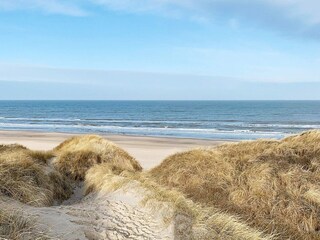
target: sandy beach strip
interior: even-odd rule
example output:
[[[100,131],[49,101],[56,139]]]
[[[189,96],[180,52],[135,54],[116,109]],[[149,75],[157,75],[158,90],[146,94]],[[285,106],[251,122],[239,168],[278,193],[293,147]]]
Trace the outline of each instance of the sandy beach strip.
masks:
[[[138,136],[116,135],[101,135],[115,143],[127,151],[138,160],[144,169],[149,169],[159,164],[166,157],[177,152],[184,151],[193,148],[204,146],[216,146],[226,142],[222,140],[205,140],[197,139],[175,138],[154,137]],[[0,144],[10,144],[17,143],[25,146],[33,150],[51,150],[60,143],[70,137],[78,135],[78,134],[44,132],[32,131],[0,131]]]

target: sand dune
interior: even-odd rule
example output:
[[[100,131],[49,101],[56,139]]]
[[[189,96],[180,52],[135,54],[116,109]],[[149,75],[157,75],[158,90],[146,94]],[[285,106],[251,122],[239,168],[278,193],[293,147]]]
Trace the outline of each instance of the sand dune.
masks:
[[[158,165],[166,157],[172,154],[192,148],[203,146],[215,146],[226,142],[225,141],[213,140],[188,139],[172,138],[149,137],[135,136],[109,135],[102,135],[106,138],[124,149],[134,157],[139,160],[139,162],[144,169],[149,169]],[[78,136],[78,134],[54,133],[41,132],[23,131],[0,131],[0,144],[12,144],[17,143],[27,147],[33,150],[50,150],[52,149],[65,140],[74,136]]]
[[[143,170],[138,161],[125,150],[102,137],[89,135],[72,137],[49,151],[38,151],[30,150],[20,145],[1,145],[0,153],[0,237],[7,239],[147,239],[196,239],[200,240],[213,239],[247,240],[264,239],[320,239],[319,228],[320,207],[319,202],[319,175],[320,131],[311,131],[279,141],[273,140],[264,140],[227,144],[219,146],[197,148],[169,156],[161,164],[150,170]]]

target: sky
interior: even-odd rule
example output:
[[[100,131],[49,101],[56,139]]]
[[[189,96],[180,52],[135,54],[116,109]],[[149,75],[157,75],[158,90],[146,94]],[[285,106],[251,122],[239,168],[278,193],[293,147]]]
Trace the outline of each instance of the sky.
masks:
[[[0,0],[0,99],[15,100],[33,99],[126,100],[310,100],[320,99],[320,1],[314,0],[136,0]]]

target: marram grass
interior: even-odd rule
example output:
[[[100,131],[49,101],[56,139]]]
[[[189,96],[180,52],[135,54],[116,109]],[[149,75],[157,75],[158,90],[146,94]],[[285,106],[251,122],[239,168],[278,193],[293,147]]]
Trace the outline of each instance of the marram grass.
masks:
[[[213,148],[199,148],[169,156],[160,165],[149,171],[142,172],[140,164],[124,150],[101,137],[90,135],[71,138],[49,152],[33,151],[19,145],[0,145],[0,194],[34,206],[50,206],[55,201],[66,199],[72,194],[72,182],[85,180],[86,193],[97,192],[106,192],[126,187],[141,189],[144,194],[143,203],[166,215],[164,206],[170,206],[166,219],[170,222],[178,213],[192,219],[192,239],[208,239],[320,239],[320,131],[311,131],[279,141],[262,140],[223,145]],[[24,239],[20,237],[33,227],[17,214],[11,214],[0,209],[0,237],[10,239]]]
[[[53,163],[56,169],[75,180],[83,180],[87,171],[93,166],[103,163],[107,163],[111,166],[112,165],[113,170],[119,173],[124,170],[135,172],[136,171],[141,171],[142,168],[138,162],[131,156],[128,153],[111,142],[101,137],[93,135],[85,135],[87,136],[74,137],[65,141],[55,148],[54,151],[56,153],[57,157]]]
[[[207,148],[197,149],[175,154],[167,158],[157,167],[150,171],[150,175],[158,182],[163,185],[180,191],[195,202],[214,207],[222,211],[239,217],[244,220],[252,227],[278,235],[280,239],[320,239],[320,166],[320,131],[311,131],[295,136],[289,137],[281,141],[262,140],[223,145],[216,148]]]
[[[35,206],[49,206],[56,200],[62,200],[68,198],[72,193],[72,188],[70,182],[61,174],[44,164],[44,158],[53,156],[51,154],[36,152],[36,153],[19,145],[6,145],[8,146],[0,145],[0,194],[10,197],[21,202]]]

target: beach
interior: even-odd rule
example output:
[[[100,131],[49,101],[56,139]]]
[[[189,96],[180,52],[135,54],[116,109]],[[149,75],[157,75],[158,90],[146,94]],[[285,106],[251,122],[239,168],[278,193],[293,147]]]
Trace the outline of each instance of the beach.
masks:
[[[264,240],[320,240],[320,6],[320,1],[244,1],[199,1],[78,0],[0,0],[0,240]]]
[[[120,135],[119,135],[101,135],[126,150],[130,154],[137,159],[144,169],[149,169],[156,166],[162,162],[166,157],[175,153],[198,147],[216,146],[228,142],[223,140],[206,140],[198,139],[176,138],[154,137]],[[0,131],[0,144],[12,144],[17,143],[27,147],[33,150],[50,150],[52,149],[65,140],[73,136],[78,136],[79,134],[45,132],[33,131]]]
[[[319,161],[320,131],[315,129],[320,128],[320,101],[311,102],[261,101],[245,102],[191,101],[138,101],[0,101],[0,225],[7,226],[0,231],[0,238],[11,239],[51,239],[70,240],[141,239],[178,240],[231,239],[236,240],[319,239],[319,214],[320,210]]]

